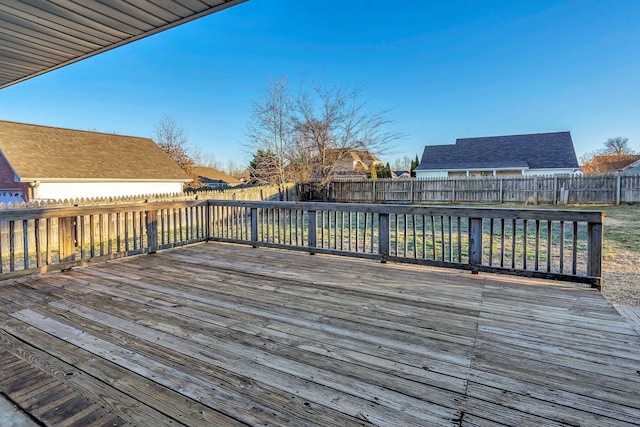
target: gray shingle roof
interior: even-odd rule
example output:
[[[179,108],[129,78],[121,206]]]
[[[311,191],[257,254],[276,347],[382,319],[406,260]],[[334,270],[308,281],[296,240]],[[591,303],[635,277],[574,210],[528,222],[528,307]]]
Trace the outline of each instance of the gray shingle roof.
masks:
[[[538,169],[578,169],[578,164],[570,132],[546,133],[457,139],[455,144],[425,146],[420,165],[415,169],[420,170],[452,170],[485,169],[521,168]]]

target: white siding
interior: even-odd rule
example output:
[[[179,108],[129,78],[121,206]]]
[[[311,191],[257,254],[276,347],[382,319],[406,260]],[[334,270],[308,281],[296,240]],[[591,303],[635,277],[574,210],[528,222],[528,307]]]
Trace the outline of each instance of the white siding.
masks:
[[[115,197],[150,194],[178,193],[182,192],[182,182],[72,182],[41,182],[36,189],[36,199],[52,199],[57,200],[62,199]]]
[[[447,177],[448,175],[447,171],[443,171],[425,170],[423,171],[419,170],[415,170],[416,174],[416,178],[430,178]]]
[[[574,169],[568,168],[566,169],[529,169],[523,171],[523,175],[546,175],[567,174],[571,174],[577,171]]]
[[[566,169],[540,169],[508,170],[509,173],[513,175],[544,175],[567,174],[571,174],[577,172],[573,169],[568,168]],[[423,170],[425,171],[416,170],[416,178],[433,178],[448,177],[448,171],[442,170]],[[465,171],[471,174],[477,174],[481,170]],[[499,173],[505,171],[498,168],[495,172]],[[458,173],[462,171],[457,170],[453,172]],[[484,171],[488,171],[492,172],[494,171],[482,169]]]

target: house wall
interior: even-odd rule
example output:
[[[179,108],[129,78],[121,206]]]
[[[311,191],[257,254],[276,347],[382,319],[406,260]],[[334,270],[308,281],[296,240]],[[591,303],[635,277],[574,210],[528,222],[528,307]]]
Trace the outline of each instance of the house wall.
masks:
[[[567,174],[571,174],[575,173],[575,169],[566,168],[568,169],[533,169],[525,170],[523,174],[524,175],[544,175]]]
[[[13,171],[6,160],[4,156],[0,154],[0,203],[16,202],[20,202],[24,201],[28,193],[28,184],[24,183],[16,182],[17,180]]]
[[[447,171],[432,171],[434,170],[429,171],[415,170],[416,174],[416,178],[430,178],[443,177],[447,177]]]
[[[151,194],[182,193],[182,182],[42,182],[36,188],[35,199],[52,199],[56,200],[63,199],[87,198],[110,197],[116,197]]]
[[[495,170],[495,176],[502,177],[530,175],[543,175],[566,174],[570,174],[576,172],[572,169],[566,168],[568,169],[536,169],[514,170]],[[453,177],[463,177],[467,175],[467,171],[448,171],[444,170],[436,171],[437,170],[424,171],[416,170],[416,178],[430,178]],[[468,170],[468,176],[474,177],[493,176],[494,171],[488,170],[479,171],[477,170]]]

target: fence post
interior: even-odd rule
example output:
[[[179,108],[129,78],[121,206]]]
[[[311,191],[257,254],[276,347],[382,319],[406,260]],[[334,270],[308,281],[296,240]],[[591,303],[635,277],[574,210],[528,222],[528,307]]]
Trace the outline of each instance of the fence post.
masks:
[[[455,202],[456,200],[456,189],[457,179],[454,178],[452,181],[452,202]]]
[[[253,248],[257,248],[258,236],[258,212],[257,208],[253,207],[255,208],[250,208],[250,220],[251,234],[250,238],[253,243]]]
[[[588,242],[587,255],[587,276],[598,278],[598,283],[592,286],[601,290],[602,284],[602,254],[603,232],[602,221],[599,223],[588,222],[588,234],[587,238]]]
[[[469,263],[472,268],[472,273],[477,274],[478,271],[476,267],[482,265],[482,218],[470,218],[469,235]]]
[[[621,176],[619,173],[616,178],[616,190],[615,201],[615,205],[620,205],[621,201]]]
[[[533,184],[534,186],[534,198],[533,203],[534,205],[538,205],[538,196],[539,198],[538,191],[538,177],[536,176],[534,176]]]
[[[372,180],[372,197],[371,202],[374,203],[375,203],[377,199],[376,185],[376,181],[374,180]]]
[[[158,233],[157,212],[156,210],[144,211],[146,219],[146,227],[147,239],[148,253],[152,254],[157,252],[158,248]]]
[[[317,222],[316,211],[311,209],[308,213],[308,245],[311,249],[309,254],[314,255],[315,253],[314,248],[316,248],[317,244],[316,232]]]
[[[61,263],[75,260],[75,256],[74,227],[74,217],[58,218],[59,242],[59,260]]]
[[[499,203],[502,204],[503,202],[503,180],[501,177],[499,180]]]
[[[558,201],[558,195],[557,197],[558,187],[558,178],[559,177],[555,176],[553,178],[553,195],[552,204],[556,205]]]
[[[378,227],[379,235],[379,253],[381,256],[381,263],[386,263],[389,255],[390,240],[389,236],[390,232],[389,227],[389,213],[379,213],[378,217],[379,221]]]
[[[414,202],[414,184],[415,180],[413,179],[411,179],[410,184],[410,203],[413,204]]]

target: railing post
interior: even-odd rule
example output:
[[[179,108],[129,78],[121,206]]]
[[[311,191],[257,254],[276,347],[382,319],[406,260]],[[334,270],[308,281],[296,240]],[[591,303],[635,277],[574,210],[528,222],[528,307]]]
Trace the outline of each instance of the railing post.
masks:
[[[587,254],[587,275],[598,279],[598,283],[592,286],[601,290],[602,286],[602,254],[603,232],[602,221],[599,223],[588,222],[588,234],[587,239],[588,243]]]
[[[74,217],[64,217],[58,219],[59,241],[59,262],[63,263],[64,262],[75,261],[75,256],[74,227]]]
[[[379,221],[378,227],[379,241],[379,253],[381,257],[381,263],[386,263],[389,256],[390,238],[389,221],[389,217],[390,217],[388,213],[379,213],[378,217]]]
[[[148,252],[152,254],[157,252],[158,248],[158,234],[157,213],[156,209],[144,212],[146,219],[146,226],[147,240]]]
[[[472,273],[477,274],[477,267],[482,265],[482,218],[470,218],[469,233],[469,263],[472,268]]]
[[[258,236],[258,212],[257,208],[253,207],[255,208],[250,208],[250,221],[251,233],[250,238],[253,243],[253,248],[257,248]]]
[[[311,209],[308,213],[308,245],[311,249],[309,254],[314,255],[315,253],[314,248],[316,248],[317,242],[316,234],[317,222],[316,211]]]

